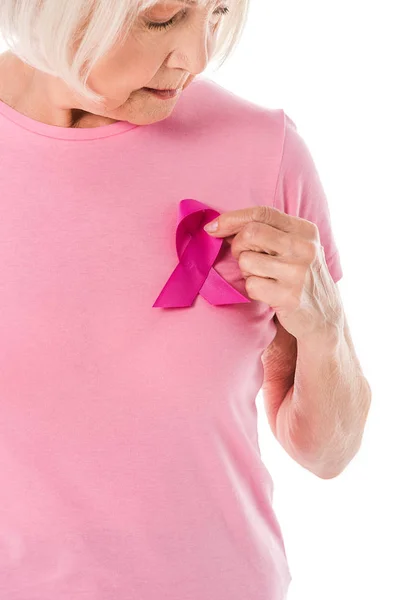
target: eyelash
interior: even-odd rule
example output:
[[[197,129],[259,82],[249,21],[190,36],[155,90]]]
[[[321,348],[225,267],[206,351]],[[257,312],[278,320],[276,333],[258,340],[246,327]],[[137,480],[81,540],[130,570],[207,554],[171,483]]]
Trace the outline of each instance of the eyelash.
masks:
[[[150,29],[165,29],[174,24],[175,20],[176,20],[176,16],[174,17],[168,21],[163,23],[148,23],[147,26]],[[214,11],[214,14],[220,14],[225,15],[229,12],[229,8],[227,7],[220,7]]]

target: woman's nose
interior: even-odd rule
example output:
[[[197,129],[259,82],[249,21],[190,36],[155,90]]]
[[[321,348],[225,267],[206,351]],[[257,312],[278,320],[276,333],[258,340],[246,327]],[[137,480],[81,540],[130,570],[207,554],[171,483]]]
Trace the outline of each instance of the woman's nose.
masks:
[[[204,26],[201,30],[192,28],[188,28],[179,36],[179,40],[174,50],[171,52],[166,64],[170,68],[177,68],[185,70],[193,74],[199,74],[205,70],[211,57],[215,42],[215,37],[210,32],[210,27]]]

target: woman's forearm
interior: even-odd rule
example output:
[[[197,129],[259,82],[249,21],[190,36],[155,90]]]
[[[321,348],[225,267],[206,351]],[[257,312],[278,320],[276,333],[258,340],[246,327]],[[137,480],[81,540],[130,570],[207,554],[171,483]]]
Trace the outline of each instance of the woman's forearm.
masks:
[[[357,452],[360,446],[371,401],[371,389],[363,374],[352,343],[347,331],[336,329],[334,333],[305,341],[297,341],[297,359],[294,384],[288,393],[279,410],[277,417],[277,438],[294,459],[306,468],[322,478],[332,478],[341,473]]]

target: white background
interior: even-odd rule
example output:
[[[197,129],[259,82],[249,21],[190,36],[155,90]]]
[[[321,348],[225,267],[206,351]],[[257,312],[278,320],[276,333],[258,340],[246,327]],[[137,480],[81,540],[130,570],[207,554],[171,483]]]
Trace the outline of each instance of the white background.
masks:
[[[338,284],[357,353],[374,395],[362,449],[341,475],[333,480],[321,480],[293,461],[274,438],[266,419],[261,391],[258,398],[260,444],[265,463],[275,482],[274,507],[283,531],[292,577],[288,600],[394,600],[400,598],[399,570],[400,554],[400,468],[399,404],[400,340],[399,247],[400,161],[399,90],[400,24],[395,15],[396,1],[325,0],[251,0],[250,15],[237,50],[218,71],[211,65],[204,73],[233,92],[270,108],[282,108],[295,122],[312,153],[328,197],[333,230],[340,255],[344,276]]]
[[[399,249],[400,235],[400,131],[399,120],[400,98],[399,68],[400,56],[400,22],[395,13],[396,1],[325,0],[251,0],[250,13],[242,38],[235,52],[218,71],[213,65],[205,73],[221,85],[250,100],[271,108],[282,108],[295,122],[311,151],[328,197],[332,223],[343,269],[343,276],[338,285],[358,356],[373,393],[372,404],[361,450],[340,476],[332,480],[319,479],[292,460],[275,439],[267,421],[261,391],[257,398],[260,444],[264,461],[275,482],[274,507],[282,528],[293,578],[287,600],[400,600],[400,467],[400,405],[400,339]]]

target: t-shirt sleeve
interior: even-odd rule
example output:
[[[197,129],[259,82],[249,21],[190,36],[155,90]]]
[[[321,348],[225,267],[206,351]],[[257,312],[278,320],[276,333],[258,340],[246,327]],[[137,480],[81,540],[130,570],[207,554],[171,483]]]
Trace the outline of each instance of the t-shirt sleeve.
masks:
[[[285,125],[282,159],[275,193],[274,206],[285,213],[303,218],[316,224],[319,231],[321,244],[324,249],[326,263],[332,278],[335,283],[343,276],[339,254],[332,229],[328,202],[314,161],[304,140],[297,130],[295,123],[284,113]]]

